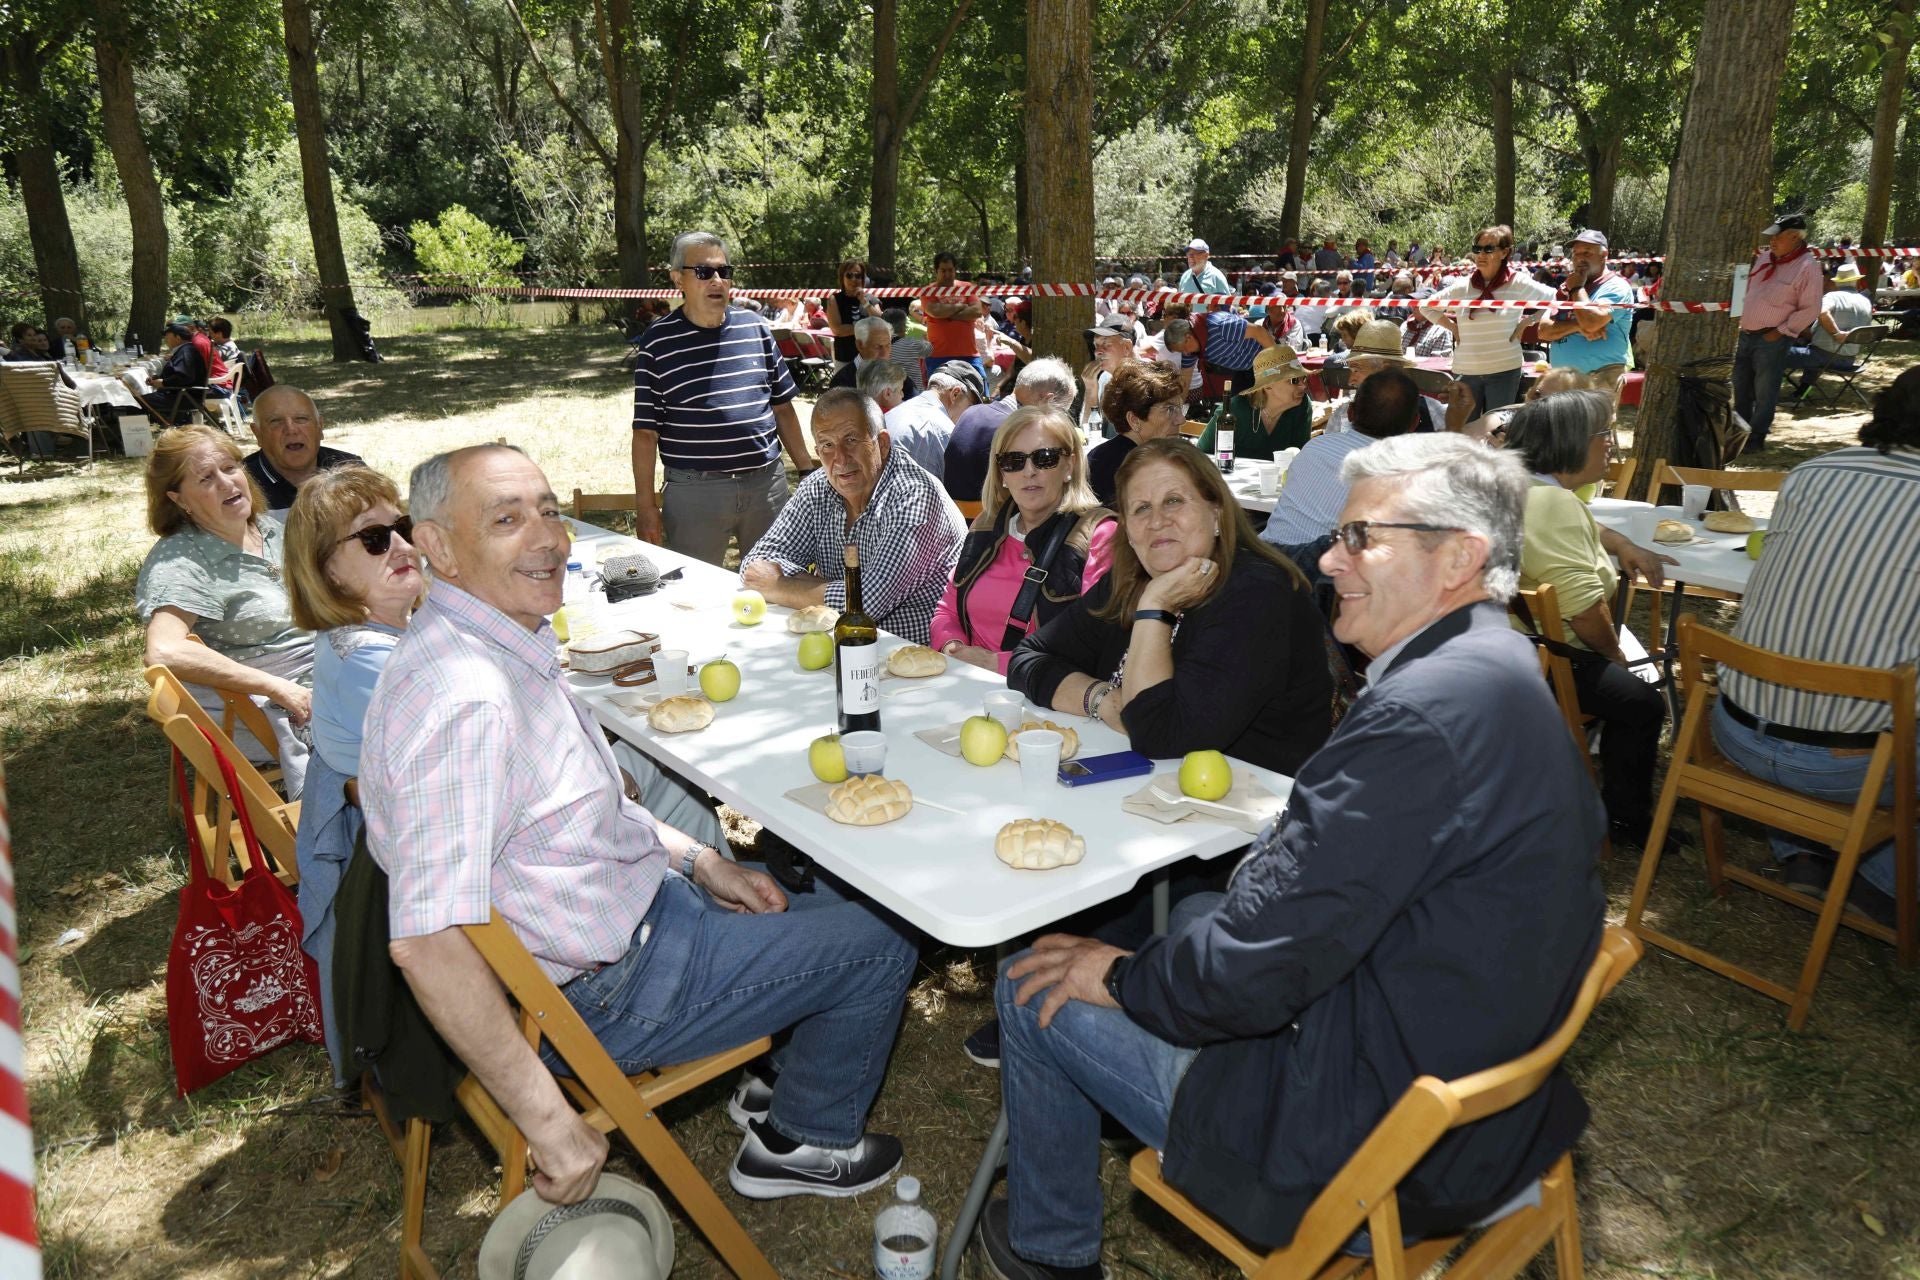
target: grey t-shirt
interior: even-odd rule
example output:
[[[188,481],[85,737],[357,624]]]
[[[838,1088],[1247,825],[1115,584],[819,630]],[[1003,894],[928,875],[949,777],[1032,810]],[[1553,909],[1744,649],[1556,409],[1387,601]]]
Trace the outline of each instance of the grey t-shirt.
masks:
[[[282,673],[311,666],[313,635],[294,626],[282,576],[284,534],[278,522],[258,519],[264,554],[256,556],[192,524],[159,540],[148,553],[136,581],[136,607],[143,624],[161,607],[172,607],[195,618],[192,629],[212,650],[237,662]]]

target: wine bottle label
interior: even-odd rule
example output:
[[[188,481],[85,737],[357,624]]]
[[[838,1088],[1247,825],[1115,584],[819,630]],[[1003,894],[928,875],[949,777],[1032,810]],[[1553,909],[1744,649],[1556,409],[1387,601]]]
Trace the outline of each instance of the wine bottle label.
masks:
[[[849,716],[873,713],[879,711],[878,664],[878,644],[841,647],[840,655],[841,712]]]

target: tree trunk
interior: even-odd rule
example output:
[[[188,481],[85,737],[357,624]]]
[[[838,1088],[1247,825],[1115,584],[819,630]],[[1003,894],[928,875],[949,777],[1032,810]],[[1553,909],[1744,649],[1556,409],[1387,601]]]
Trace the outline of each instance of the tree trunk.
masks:
[[[1024,154],[1014,162],[1014,178],[1016,249],[1016,276],[1020,264],[1029,263],[1031,255],[1031,239],[1029,231],[1029,182],[1027,162]]]
[[[1595,132],[1582,148],[1589,179],[1589,199],[1587,225],[1605,232],[1611,232],[1617,178],[1623,143],[1619,136],[1600,140]]]
[[[333,361],[342,364],[362,357],[362,345],[347,316],[355,310],[333,196],[324,110],[321,102],[311,13],[307,0],[281,0],[290,89],[301,161],[303,194],[320,283],[323,307],[330,329]]]
[[[1900,247],[1912,247],[1920,238],[1920,124],[1910,118],[1904,121],[1896,158],[1891,239]]]
[[[121,0],[97,0],[95,11],[95,52],[102,124],[128,206],[132,245],[130,313],[127,332],[147,350],[159,350],[168,299],[168,237],[161,191],[139,121],[131,57],[121,41],[129,23]]]
[[[1888,29],[1889,42],[1882,52],[1882,77],[1877,100],[1861,244],[1868,248],[1885,246],[1890,212],[1898,137],[1908,61],[1913,42],[1913,21],[1917,0],[1897,0]],[[1864,287],[1870,294],[1877,286],[1883,260],[1870,257],[1860,260],[1865,279]],[[1909,119],[1908,132],[1913,130]]]
[[[1301,54],[1301,69],[1293,107],[1280,234],[1283,240],[1299,237],[1304,203],[1304,187],[1315,116],[1315,103],[1319,87],[1320,67],[1328,8],[1328,0],[1307,0],[1306,26]]]
[[[77,252],[64,200],[64,191],[56,156],[42,129],[24,129],[16,131],[24,145],[11,152],[25,213],[46,324],[63,316],[75,319],[83,333],[89,331]],[[33,35],[16,35],[0,48],[0,85],[37,120],[41,118],[42,65],[50,50]]]
[[[1662,300],[1722,302],[1730,298],[1734,269],[1751,261],[1758,230],[1766,223],[1771,200],[1773,127],[1792,24],[1794,0],[1706,0],[1678,160],[1670,179],[1671,232],[1666,240]],[[1635,426],[1635,455],[1640,461],[1629,497],[1645,498],[1651,485],[1654,460],[1677,456],[1677,367],[1697,358],[1730,355],[1738,328],[1730,313],[1668,313],[1660,315],[1653,335],[1652,360]]]
[[[1492,71],[1490,86],[1490,125],[1493,139],[1494,175],[1493,223],[1512,226],[1516,216],[1516,160],[1514,130],[1514,79],[1511,64],[1504,63]]]
[[[896,246],[898,183],[901,141],[900,137],[896,0],[874,0],[870,109],[872,159],[867,260],[870,269],[894,276]]]
[[[1094,217],[1091,130],[1093,99],[1092,76],[1093,0],[1027,0],[1025,143],[1029,183],[1029,224],[1037,281],[1070,281],[1080,278],[1093,258]],[[1037,354],[1061,357],[1077,370],[1086,358],[1082,332],[1092,313],[1085,299],[1034,297],[1033,302],[1033,346]]]
[[[634,36],[631,0],[612,0],[595,6],[599,50],[616,137],[612,168],[618,278],[622,289],[644,289],[652,283],[646,243],[646,188],[645,159],[650,140],[641,117],[641,93],[633,72],[629,51]],[[637,315],[632,305],[624,305],[629,337],[638,330]]]

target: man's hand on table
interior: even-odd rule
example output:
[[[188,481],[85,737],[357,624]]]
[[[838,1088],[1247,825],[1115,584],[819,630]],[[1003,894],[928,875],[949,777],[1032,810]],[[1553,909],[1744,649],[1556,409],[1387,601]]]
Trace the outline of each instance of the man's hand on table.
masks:
[[[771,603],[786,607],[797,608],[824,603],[825,579],[817,575],[802,573],[784,574],[778,562],[764,558],[747,561],[741,568],[741,580],[744,586],[758,591]]]
[[[1010,980],[1021,981],[1014,1002],[1023,1007],[1044,991],[1039,1014],[1039,1027],[1048,1027],[1054,1015],[1070,998],[1101,1007],[1118,1007],[1105,988],[1105,977],[1115,958],[1131,953],[1096,940],[1064,934],[1046,934],[1036,940],[1029,952],[1006,971]]]
[[[786,895],[775,880],[766,873],[740,865],[709,849],[701,852],[693,867],[695,881],[710,894],[718,905],[735,912],[760,914],[784,911],[788,904]]]
[[[608,1139],[568,1108],[565,1115],[556,1116],[552,1124],[527,1129],[528,1151],[534,1165],[533,1187],[542,1200],[559,1206],[583,1201],[594,1188],[609,1151]]]
[[[770,560],[751,560],[741,568],[741,578],[745,586],[765,593],[767,589],[778,584],[782,575],[777,564]]]

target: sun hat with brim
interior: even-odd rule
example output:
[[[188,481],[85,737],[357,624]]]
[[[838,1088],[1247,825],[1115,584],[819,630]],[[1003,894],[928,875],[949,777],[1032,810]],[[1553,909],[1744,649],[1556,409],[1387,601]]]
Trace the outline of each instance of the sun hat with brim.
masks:
[[[603,1172],[591,1196],[575,1205],[557,1206],[543,1200],[529,1188],[501,1210],[480,1245],[476,1274],[479,1280],[667,1280],[674,1261],[673,1225],[654,1192],[618,1175]]]
[[[1400,327],[1392,321],[1375,319],[1363,324],[1350,345],[1349,359],[1366,358],[1402,365],[1414,363],[1402,350]]]
[[[1285,344],[1277,344],[1261,351],[1256,357],[1253,366],[1254,382],[1236,394],[1242,396],[1251,396],[1274,383],[1295,378],[1307,378],[1312,375],[1300,362],[1296,350]]]
[[[1857,265],[1853,263],[1845,263],[1836,270],[1833,278],[1836,283],[1855,283],[1863,278],[1863,274]]]

